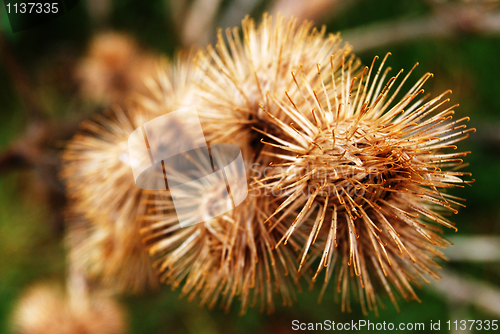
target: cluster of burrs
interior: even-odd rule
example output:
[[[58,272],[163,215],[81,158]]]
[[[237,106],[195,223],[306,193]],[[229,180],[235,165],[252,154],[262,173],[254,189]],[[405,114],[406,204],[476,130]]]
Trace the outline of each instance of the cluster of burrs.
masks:
[[[433,74],[427,73],[412,85],[407,83],[412,71],[389,76],[390,69],[376,57],[370,66],[364,67],[340,37],[315,28],[311,22],[265,15],[259,25],[249,18],[244,19],[241,27],[218,32],[216,46],[178,54],[174,61],[160,63],[156,77],[146,81],[149,93],[125,111],[118,110],[85,123],[80,133],[66,146],[64,174],[70,199],[68,212],[71,258],[91,279],[100,280],[122,291],[138,291],[161,281],[210,307],[220,304],[228,310],[235,299],[240,301],[242,314],[250,306],[260,304],[263,310],[273,311],[276,299],[289,306],[303,284],[323,283],[320,299],[331,282],[331,293],[340,296],[342,310],[349,310],[351,298],[359,301],[364,312],[382,307],[384,294],[397,306],[397,299],[418,299],[412,287],[438,277],[436,258],[444,258],[439,249],[450,243],[442,237],[441,226],[456,229],[448,217],[464,201],[444,191],[448,188],[463,187],[466,174],[459,169],[467,152],[456,152],[455,143],[468,137],[467,118],[452,120],[456,105],[449,106],[448,91],[434,98],[425,95],[422,86]],[[245,201],[229,212],[188,227],[180,227],[170,191],[144,191],[134,184],[127,145],[128,135],[145,122],[172,111],[192,105],[196,107],[207,143],[235,143],[241,150],[245,164],[249,194]],[[200,201],[208,205],[217,201],[219,193],[207,191]],[[173,142],[190,136],[181,131],[170,135]]]

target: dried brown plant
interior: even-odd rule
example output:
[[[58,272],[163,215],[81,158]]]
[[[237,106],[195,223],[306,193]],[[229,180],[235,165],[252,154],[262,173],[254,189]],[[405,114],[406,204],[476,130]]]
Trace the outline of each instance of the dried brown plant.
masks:
[[[160,279],[190,298],[200,298],[202,305],[215,306],[219,301],[227,311],[237,296],[241,301],[241,312],[260,302],[264,310],[273,311],[276,294],[280,294],[285,305],[291,304],[302,277],[313,284],[324,270],[322,297],[329,282],[333,281],[341,298],[343,310],[350,310],[350,295],[355,294],[365,312],[383,305],[378,293],[386,293],[397,308],[398,294],[407,299],[418,299],[412,286],[427,282],[429,277],[438,278],[436,258],[444,258],[438,248],[449,244],[441,235],[440,226],[455,228],[445,215],[455,212],[463,200],[445,192],[447,188],[462,187],[468,174],[458,171],[467,152],[447,152],[458,148],[453,144],[469,136],[464,124],[468,117],[452,121],[453,106],[447,106],[449,91],[429,100],[421,88],[433,74],[427,73],[408,89],[403,87],[413,70],[403,77],[401,72],[387,80],[390,68],[384,68],[387,57],[378,66],[375,58],[370,67],[364,67],[338,35],[326,34],[325,28],[317,30],[307,21],[299,25],[296,20],[266,15],[258,26],[250,17],[243,21],[241,35],[237,28],[227,30],[225,40],[219,30],[217,45],[199,51],[193,61],[193,51],[162,67],[157,77],[147,82],[149,94],[140,100],[137,109],[85,125],[87,133],[78,135],[67,147],[65,174],[74,209],[95,229],[95,237],[102,240],[104,235],[123,235],[124,231],[140,231]],[[230,212],[189,227],[180,227],[170,191],[143,191],[135,187],[127,159],[126,144],[128,135],[146,120],[188,105],[196,105],[206,140],[210,143],[233,143],[241,148],[251,192],[246,201]],[[200,207],[210,211],[210,204],[218,200],[218,192],[206,191],[200,200]],[[144,277],[134,264],[123,256],[117,266]],[[190,138],[187,134],[173,135],[172,141]],[[96,255],[95,262],[104,261],[105,256]]]
[[[367,309],[377,311],[377,291],[385,291],[397,308],[394,290],[406,299],[418,299],[410,283],[429,282],[428,277],[439,279],[435,257],[444,258],[438,247],[444,247],[450,243],[441,236],[440,225],[457,230],[453,223],[444,216],[450,213],[457,213],[455,206],[463,206],[461,199],[446,193],[445,189],[464,186],[463,177],[471,174],[458,171],[467,152],[452,152],[458,148],[454,144],[468,137],[473,128],[465,130],[468,117],[452,121],[453,110],[457,105],[447,106],[449,90],[430,100],[421,87],[433,74],[427,73],[404,94],[398,95],[415,67],[401,80],[402,70],[386,81],[390,68],[383,69],[389,53],[377,67],[376,57],[370,67],[365,67],[361,73],[353,74],[350,63],[343,62],[339,70],[332,64],[317,64],[317,74],[322,84],[311,84],[302,73],[293,78],[302,95],[298,100],[290,98],[276,99],[292,122],[285,124],[268,111],[269,122],[283,130],[280,136],[263,132],[270,140],[263,143],[268,147],[262,152],[274,158],[267,175],[253,184],[271,194],[279,205],[267,219],[271,231],[276,224],[286,222],[287,230],[275,247],[285,246],[290,236],[299,231],[308,235],[300,254],[299,271],[318,262],[313,281],[325,269],[325,286],[333,279],[342,298],[342,309],[349,309],[349,292],[355,291],[365,313]]]
[[[14,311],[12,322],[12,326],[15,333],[24,334],[89,334],[93,333],[112,334],[122,334],[126,332],[126,326],[123,311],[119,304],[105,295],[95,294],[76,300],[65,294],[60,287],[54,284],[37,284],[27,289],[18,302]]]

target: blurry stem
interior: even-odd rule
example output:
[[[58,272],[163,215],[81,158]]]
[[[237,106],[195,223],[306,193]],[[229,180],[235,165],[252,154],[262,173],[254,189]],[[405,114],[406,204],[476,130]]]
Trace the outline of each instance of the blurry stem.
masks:
[[[14,87],[26,109],[28,118],[28,123],[22,136],[2,152],[0,152],[0,173],[8,171],[15,168],[23,167],[27,167],[39,164],[54,164],[55,159],[47,154],[47,146],[53,144],[54,139],[62,139],[61,134],[64,135],[77,128],[66,125],[61,126],[50,124],[47,115],[41,106],[35,90],[31,86],[28,75],[16,58],[9,44],[2,33],[0,31],[0,48],[4,67],[10,76],[13,83]]]
[[[74,311],[81,310],[81,309],[86,310],[90,308],[88,294],[89,296],[89,289],[88,285],[87,280],[84,274],[73,261],[69,261],[69,272],[67,278],[67,288],[69,299],[70,304]]]
[[[449,238],[454,244],[455,246],[444,250],[444,254],[450,261],[471,262],[500,262],[500,237],[494,236],[463,236],[459,237]]]
[[[0,174],[22,167],[30,167],[46,165],[54,166],[58,164],[58,159],[51,149],[55,148],[68,138],[74,134],[83,118],[80,118],[59,123],[53,123],[46,121],[30,123],[21,137],[1,152],[0,153]]]
[[[30,122],[22,136],[8,147],[4,151],[0,152],[0,175],[3,173],[14,171],[20,168],[33,168],[37,174],[40,183],[45,191],[43,198],[46,200],[51,213],[50,221],[54,232],[60,234],[63,230],[64,218],[65,192],[64,188],[58,176],[61,163],[57,153],[57,148],[62,146],[63,141],[73,135],[76,131],[80,123],[83,119],[81,117],[72,121],[67,121],[59,123],[51,123],[48,121]]]
[[[170,9],[172,13],[172,19],[174,24],[177,31],[178,32],[182,31],[183,25],[186,16],[187,8],[186,0],[182,0],[172,1],[166,0],[169,6],[170,4]]]
[[[19,95],[20,99],[25,105],[26,110],[31,121],[41,121],[46,118],[46,114],[41,107],[35,92],[31,87],[28,76],[14,55],[8,43],[0,31],[0,48],[4,67],[10,76],[16,90]]]
[[[487,312],[496,317],[500,317],[500,291],[498,287],[490,284],[470,277],[466,277],[462,274],[458,274],[447,270],[442,270],[441,273],[442,277],[440,281],[429,285],[428,288],[445,296],[449,299],[450,304],[455,305],[458,303],[465,303],[479,308]]]
[[[9,148],[0,154],[0,174],[10,170],[28,166],[25,158],[23,153],[22,155],[17,149],[13,148]]]
[[[467,5],[461,4],[454,6],[445,6],[430,16],[413,19],[400,20],[389,22],[378,23],[345,31],[342,35],[353,47],[356,52],[362,52],[373,49],[426,37],[438,38],[458,36],[465,34],[496,34],[500,33],[500,13],[496,12],[483,11]]]
[[[345,6],[352,5],[357,1],[353,0],[306,0],[308,1],[300,0],[276,0],[269,13],[274,14],[279,12],[285,16],[295,16],[300,23],[303,20],[312,20],[318,23],[322,22],[329,18],[336,16],[343,8]]]
[[[202,45],[210,40],[214,41],[213,32],[214,28],[223,28],[236,26],[240,25],[240,21],[247,15],[252,13],[256,7],[264,3],[268,6],[268,10],[272,14],[279,12],[286,17],[295,16],[299,22],[306,19],[321,22],[338,14],[347,6],[352,5],[357,0],[310,0],[306,1],[302,0],[276,0],[267,2],[260,0],[235,0],[230,2],[225,10],[221,15],[219,20],[216,20],[222,0],[194,0],[190,7],[186,8],[187,6],[185,0],[171,3],[174,15],[174,20],[180,32],[182,43],[186,46],[195,45]]]
[[[183,44],[187,46],[194,45],[202,45],[208,42],[212,33],[214,21],[219,9],[220,4],[222,0],[195,0],[187,13],[185,21],[183,22],[181,39]]]

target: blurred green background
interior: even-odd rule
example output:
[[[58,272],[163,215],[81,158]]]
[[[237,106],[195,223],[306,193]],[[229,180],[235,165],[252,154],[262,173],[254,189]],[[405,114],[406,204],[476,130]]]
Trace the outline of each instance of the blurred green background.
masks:
[[[446,236],[487,236],[500,238],[500,28],[482,23],[499,15],[496,1],[427,1],[357,0],[352,2],[332,1],[333,5],[317,13],[310,14],[316,21],[326,23],[328,31],[342,33],[346,39],[353,37],[354,52],[368,65],[376,54],[381,56],[390,51],[389,65],[396,71],[402,68],[408,70],[418,61],[413,81],[428,71],[436,76],[426,84],[426,91],[436,95],[447,89],[453,89],[452,102],[461,104],[456,110],[456,118],[470,116],[469,127],[475,127],[478,131],[458,146],[463,151],[473,151],[466,159],[476,182],[471,186],[452,191],[456,195],[467,199],[467,206],[452,218],[457,224],[458,232],[446,231]],[[29,109],[29,104],[16,87],[15,75],[24,74],[47,119],[56,124],[75,122],[104,107],[86,101],[78,94],[78,84],[72,76],[72,70],[80,58],[84,56],[88,42],[96,32],[112,29],[130,34],[147,50],[171,56],[175,50],[186,46],[174,6],[168,1],[106,1],[106,10],[95,11],[92,6],[98,1],[82,1],[67,14],[42,26],[13,34],[10,29],[4,7],[0,6],[2,42],[0,69],[0,152],[4,152],[31,133],[39,120]],[[473,319],[500,319],[500,313],[486,310],[479,303],[455,298],[456,291],[444,291],[425,287],[417,290],[422,303],[401,301],[399,314],[385,298],[386,309],[377,318],[373,313],[364,318],[357,304],[351,313],[340,313],[340,305],[334,301],[332,283],[321,305],[317,303],[320,285],[312,291],[304,290],[292,308],[277,306],[277,311],[270,316],[251,308],[245,316],[238,316],[237,306],[228,315],[218,308],[210,311],[179,297],[179,292],[165,287],[160,292],[151,292],[141,296],[122,296],[118,299],[125,305],[129,320],[130,333],[292,333],[292,320],[296,319],[302,322],[321,322],[326,319],[347,322],[363,318],[375,322],[420,322],[441,321],[441,332],[448,332],[443,323],[448,320]],[[62,221],[63,199],[56,196],[62,185],[51,176],[57,173],[57,164],[19,161],[10,162],[7,167],[0,165],[0,333],[9,333],[9,318],[16,301],[26,287],[37,281],[52,280],[64,282],[66,273]],[[476,283],[492,287],[495,292],[500,291],[500,260],[481,261],[480,257],[476,261],[456,259],[443,265],[447,270]],[[238,21],[246,9],[258,20],[264,10],[275,10],[277,3],[253,0],[250,6],[243,1],[219,1],[212,25]],[[389,37],[389,41],[364,48],[360,36],[368,31],[381,40]],[[426,17],[445,24],[446,28],[418,34],[417,28],[425,28]],[[58,137],[47,150],[49,157],[56,157],[65,140]],[[201,44],[214,39],[215,29],[210,28],[212,35],[192,41]],[[400,28],[406,32],[400,39],[389,35],[398,33]],[[9,57],[14,57],[22,72],[13,67]],[[233,16],[225,15],[235,8],[239,9]]]

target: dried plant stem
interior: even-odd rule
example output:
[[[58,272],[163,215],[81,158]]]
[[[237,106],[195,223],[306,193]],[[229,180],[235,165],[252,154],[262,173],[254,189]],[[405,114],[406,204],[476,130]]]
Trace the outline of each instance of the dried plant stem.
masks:
[[[28,167],[33,167],[45,165],[49,165],[54,166],[59,164],[59,159],[48,148],[54,148],[62,143],[62,141],[68,138],[75,133],[83,118],[77,118],[58,123],[50,122],[46,120],[33,122],[29,124],[25,131],[19,138],[0,153],[0,173],[8,172],[15,168]]]
[[[35,120],[42,120],[46,118],[46,114],[41,106],[35,93],[30,84],[28,75],[16,58],[8,43],[2,33],[0,33],[0,48],[2,57],[1,57],[4,64],[4,68],[6,69],[10,76],[17,92],[28,113],[29,118]]]
[[[456,246],[450,249],[445,249],[444,254],[450,261],[473,262],[479,263],[482,262],[500,262],[500,237],[496,236],[464,236],[458,237],[454,237],[449,239]]]
[[[276,0],[272,6],[270,12],[274,14],[278,12],[285,16],[293,16],[300,20],[313,20],[317,22],[321,22],[328,18],[336,15],[344,9],[344,7],[350,6],[356,2],[355,0],[346,1],[344,0],[314,0],[310,1],[296,0]]]
[[[500,13],[496,12],[484,12],[471,9],[470,6],[461,5],[451,10],[442,10],[429,16],[412,19],[408,19],[377,23],[362,27],[355,28],[346,31],[342,34],[343,38],[350,42],[356,52],[361,52],[426,37],[431,38],[440,38],[458,36],[466,33],[487,34],[496,34],[500,33]]]
[[[188,46],[193,45],[202,45],[208,42],[213,32],[212,27],[218,11],[221,0],[196,0],[191,6],[186,16],[186,20],[182,23],[181,39],[184,45]]]
[[[455,305],[459,302],[466,303],[477,307],[495,316],[500,316],[500,292],[498,288],[482,281],[469,277],[465,277],[461,272],[460,274],[447,270],[441,270],[441,280],[428,286],[428,288],[443,295],[448,297],[453,305]]]

